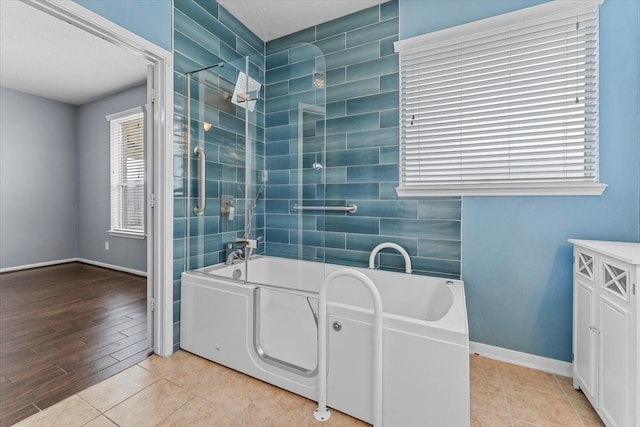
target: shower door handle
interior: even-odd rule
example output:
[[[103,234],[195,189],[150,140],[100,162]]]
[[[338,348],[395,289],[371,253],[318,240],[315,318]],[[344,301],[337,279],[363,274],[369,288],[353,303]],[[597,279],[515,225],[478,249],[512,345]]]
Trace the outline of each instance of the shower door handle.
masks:
[[[196,146],[194,149],[194,153],[199,156],[200,161],[199,176],[199,204],[194,208],[194,212],[196,216],[200,216],[204,213],[206,206],[206,156],[205,151],[202,147]]]

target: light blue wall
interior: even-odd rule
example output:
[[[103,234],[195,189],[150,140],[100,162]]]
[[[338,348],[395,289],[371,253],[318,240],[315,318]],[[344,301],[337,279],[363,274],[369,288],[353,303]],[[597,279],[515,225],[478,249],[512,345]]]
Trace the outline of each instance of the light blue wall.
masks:
[[[566,361],[571,361],[572,297],[572,248],[567,242],[568,238],[638,241],[640,230],[640,133],[639,128],[640,74],[638,53],[640,49],[640,2],[607,0],[600,9],[600,179],[609,186],[602,196],[582,197],[465,197],[463,201],[463,275],[466,285],[471,340],[510,349]],[[400,35],[405,38],[540,3],[536,1],[422,1],[400,0]]]
[[[110,128],[105,116],[145,105],[147,93],[146,83],[135,88],[130,88],[83,105],[76,109],[76,124],[78,207],[78,256],[82,258],[141,271],[146,271],[147,252],[146,248],[147,240],[112,235],[108,233],[110,226]],[[109,241],[110,250],[105,250],[105,241]]]
[[[0,269],[78,257],[77,206],[77,146],[74,134],[76,119],[74,106],[5,88],[0,88]]]
[[[131,31],[169,51],[172,47],[172,0],[74,0],[75,2],[92,11]]]

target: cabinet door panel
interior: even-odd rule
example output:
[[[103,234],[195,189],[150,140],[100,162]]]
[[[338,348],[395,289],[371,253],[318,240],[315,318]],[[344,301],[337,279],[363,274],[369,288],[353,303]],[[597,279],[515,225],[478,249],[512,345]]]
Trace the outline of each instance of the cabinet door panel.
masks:
[[[599,399],[601,412],[604,418],[609,421],[608,425],[622,427],[629,425],[630,372],[630,338],[631,316],[629,310],[605,296],[600,296],[600,356]]]
[[[595,306],[594,293],[591,287],[577,280],[575,290],[574,325],[574,375],[578,378],[581,383],[581,388],[590,400],[594,401],[595,395],[595,388],[594,390],[596,369],[595,362],[595,349],[594,334],[591,328],[594,324]]]

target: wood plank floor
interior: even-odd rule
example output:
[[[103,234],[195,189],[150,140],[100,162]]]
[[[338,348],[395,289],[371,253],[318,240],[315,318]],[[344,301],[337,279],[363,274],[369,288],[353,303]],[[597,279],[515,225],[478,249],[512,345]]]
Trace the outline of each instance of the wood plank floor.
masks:
[[[0,274],[0,427],[8,426],[136,364],[148,356],[146,324],[146,278],[79,263],[60,265]]]

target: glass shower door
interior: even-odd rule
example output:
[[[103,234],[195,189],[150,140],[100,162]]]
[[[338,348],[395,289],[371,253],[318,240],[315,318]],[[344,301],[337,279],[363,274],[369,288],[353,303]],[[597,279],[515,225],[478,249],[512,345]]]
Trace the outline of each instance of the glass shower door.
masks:
[[[261,84],[247,76],[247,60],[243,58],[235,62],[220,63],[200,70],[195,70],[186,74],[186,116],[188,127],[186,138],[188,188],[187,207],[188,213],[187,236],[187,270],[195,270],[224,262],[229,254],[234,250],[237,238],[245,234],[246,201],[254,197],[246,197],[247,192],[245,175],[247,164],[252,165],[255,161],[253,154],[255,150],[251,137],[257,133],[248,119],[251,110],[255,109],[256,100],[249,99],[247,94],[259,92]],[[233,244],[234,248],[227,248],[226,243]]]

